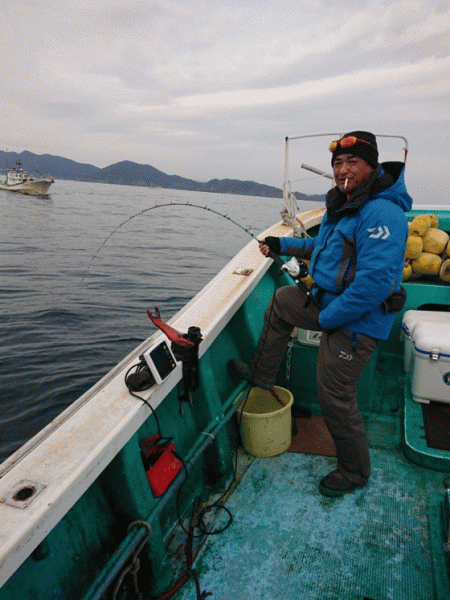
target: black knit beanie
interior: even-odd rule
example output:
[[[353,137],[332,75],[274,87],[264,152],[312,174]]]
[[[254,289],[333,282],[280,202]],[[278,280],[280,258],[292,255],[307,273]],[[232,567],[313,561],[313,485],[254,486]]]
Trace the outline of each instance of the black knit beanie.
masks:
[[[369,144],[361,142],[358,142],[354,145],[348,148],[341,148],[340,144],[332,154],[331,164],[333,165],[336,157],[342,154],[351,154],[359,157],[366,161],[371,167],[376,168],[378,161],[378,149],[375,135],[371,133],[363,131],[354,131],[344,135],[341,139],[349,136],[353,136],[359,139],[369,142]]]

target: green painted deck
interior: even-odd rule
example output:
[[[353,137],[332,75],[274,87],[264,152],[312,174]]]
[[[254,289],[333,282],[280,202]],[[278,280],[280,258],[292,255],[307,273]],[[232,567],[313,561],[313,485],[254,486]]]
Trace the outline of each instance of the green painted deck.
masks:
[[[233,524],[221,535],[209,537],[194,566],[198,573],[201,589],[211,593],[214,600],[306,599],[317,600],[425,600],[450,598],[449,586],[443,578],[437,590],[435,573],[444,565],[443,537],[440,526],[440,501],[445,493],[443,472],[425,470],[409,462],[399,450],[372,449],[372,476],[367,486],[338,499],[323,498],[318,491],[318,480],[334,468],[334,458],[286,453],[273,458],[255,458],[226,505],[233,513]],[[179,600],[196,598],[192,578],[175,598]],[[433,556],[432,546],[441,560]]]

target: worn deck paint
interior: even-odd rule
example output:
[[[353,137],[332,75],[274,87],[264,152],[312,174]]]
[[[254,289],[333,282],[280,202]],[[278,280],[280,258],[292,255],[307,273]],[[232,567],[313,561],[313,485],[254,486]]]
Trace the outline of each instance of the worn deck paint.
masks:
[[[202,590],[212,593],[214,600],[308,599],[315,600],[362,600],[366,597],[372,600],[425,600],[437,598],[434,588],[433,563],[430,547],[430,535],[439,537],[439,531],[429,531],[428,503],[433,494],[443,495],[445,473],[418,468],[396,450],[372,449],[372,476],[367,486],[338,499],[323,498],[318,491],[318,480],[334,468],[335,458],[286,453],[275,458],[255,458],[227,505],[233,515],[233,523],[224,533],[209,539],[195,563]],[[195,587],[192,579],[175,598],[179,600],[190,600],[195,597]]]

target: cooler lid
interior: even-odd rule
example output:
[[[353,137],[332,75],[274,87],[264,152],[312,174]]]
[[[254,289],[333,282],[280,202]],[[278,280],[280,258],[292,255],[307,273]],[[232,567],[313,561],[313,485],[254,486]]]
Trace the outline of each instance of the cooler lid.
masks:
[[[437,355],[441,358],[450,360],[450,322],[445,323],[441,323],[429,321],[425,321],[415,324],[411,337],[413,341],[415,350],[418,354],[429,355]]]
[[[450,312],[431,311],[413,310],[409,310],[404,313],[402,321],[401,329],[403,333],[410,337],[414,337],[413,333],[414,333],[415,326],[421,323],[440,323],[443,325],[450,324]]]

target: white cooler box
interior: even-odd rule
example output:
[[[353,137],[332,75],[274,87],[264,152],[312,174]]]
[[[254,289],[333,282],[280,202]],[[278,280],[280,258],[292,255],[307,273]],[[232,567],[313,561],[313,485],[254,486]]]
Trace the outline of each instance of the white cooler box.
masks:
[[[411,389],[414,400],[423,403],[429,403],[431,400],[450,403],[450,313],[443,312],[410,310],[404,313],[401,330],[403,339],[405,343],[404,352],[404,366],[406,373],[410,373]]]

